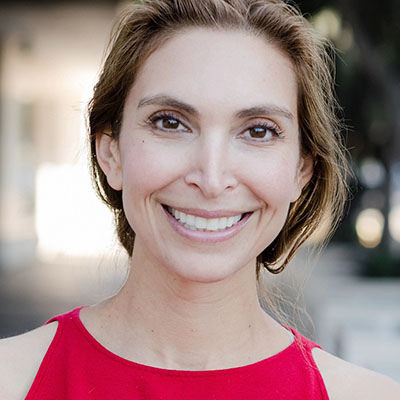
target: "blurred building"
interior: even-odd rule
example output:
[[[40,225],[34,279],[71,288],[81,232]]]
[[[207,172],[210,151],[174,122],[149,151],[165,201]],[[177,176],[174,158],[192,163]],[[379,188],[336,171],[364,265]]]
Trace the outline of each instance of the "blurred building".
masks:
[[[38,257],[46,258],[62,255],[95,255],[112,238],[112,229],[109,215],[96,199],[91,188],[86,160],[86,136],[85,113],[100,66],[113,22],[121,6],[112,2],[37,2],[16,2],[0,4],[0,236],[0,263],[2,270],[30,265]]]

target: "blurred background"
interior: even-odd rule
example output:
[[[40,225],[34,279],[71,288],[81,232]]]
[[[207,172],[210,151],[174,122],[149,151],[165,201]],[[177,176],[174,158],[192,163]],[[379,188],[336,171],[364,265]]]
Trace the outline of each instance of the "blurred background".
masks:
[[[88,172],[85,111],[100,69],[112,24],[129,2],[113,1],[20,1],[0,2],[0,337],[17,334],[39,326],[50,317],[79,305],[94,303],[118,290],[127,274],[127,259],[116,241],[110,213],[95,196]],[[400,8],[397,0],[370,2],[358,0],[300,0],[299,6],[319,32],[332,41],[337,49],[336,89],[348,129],[344,134],[356,177],[350,183],[353,193],[347,214],[329,246],[317,257],[304,249],[280,277],[265,276],[267,285],[300,309],[300,330],[313,337],[326,349],[348,360],[384,373],[400,381]],[[305,309],[313,321],[308,320]]]

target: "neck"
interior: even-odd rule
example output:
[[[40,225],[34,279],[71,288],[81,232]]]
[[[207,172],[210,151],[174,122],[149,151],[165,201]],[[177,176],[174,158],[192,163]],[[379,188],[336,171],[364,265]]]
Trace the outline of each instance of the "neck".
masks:
[[[195,370],[224,368],[250,364],[275,353],[288,345],[288,337],[282,333],[282,328],[261,309],[258,301],[255,272],[255,265],[248,265],[222,281],[207,283],[192,282],[173,276],[158,266],[147,262],[139,262],[133,258],[131,272],[123,289],[113,298],[104,304],[102,316],[108,315],[106,324],[114,333],[110,335],[110,347],[114,346],[114,351],[128,358],[144,364],[165,368]]]

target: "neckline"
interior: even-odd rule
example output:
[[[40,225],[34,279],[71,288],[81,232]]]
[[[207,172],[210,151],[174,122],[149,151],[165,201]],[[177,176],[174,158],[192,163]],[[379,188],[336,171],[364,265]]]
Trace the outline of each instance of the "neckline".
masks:
[[[83,323],[80,317],[80,310],[89,306],[80,306],[67,314],[72,321],[89,344],[106,357],[114,361],[124,365],[129,368],[139,370],[152,374],[186,377],[203,377],[219,375],[234,374],[242,374],[246,372],[252,372],[257,369],[261,368],[273,363],[280,358],[289,357],[302,345],[303,341],[300,334],[292,328],[284,325],[283,326],[293,338],[290,344],[285,348],[273,355],[259,361],[241,366],[221,369],[201,370],[183,370],[169,369],[143,364],[129,360],[113,352],[100,343],[89,331]]]

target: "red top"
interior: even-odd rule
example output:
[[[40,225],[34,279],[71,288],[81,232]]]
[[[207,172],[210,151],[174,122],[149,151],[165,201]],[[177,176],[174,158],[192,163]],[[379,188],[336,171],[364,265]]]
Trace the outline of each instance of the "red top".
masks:
[[[322,378],[311,354],[311,349],[318,346],[292,329],[295,338],[291,345],[276,355],[250,365],[222,370],[200,371],[182,371],[162,369],[143,365],[129,361],[114,354],[97,342],[86,329],[79,318],[80,307],[66,314],[52,318],[48,323],[57,320],[59,324],[57,331],[40,367],[26,400],[131,400],[140,399],[163,400],[220,400],[224,399],[235,400],[239,399],[298,400],[329,399]]]

